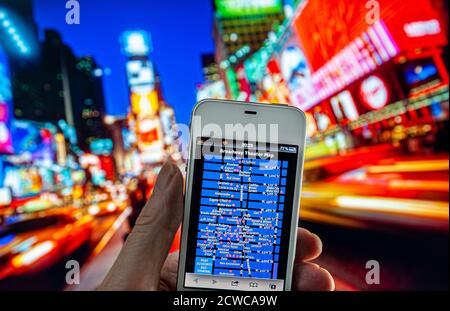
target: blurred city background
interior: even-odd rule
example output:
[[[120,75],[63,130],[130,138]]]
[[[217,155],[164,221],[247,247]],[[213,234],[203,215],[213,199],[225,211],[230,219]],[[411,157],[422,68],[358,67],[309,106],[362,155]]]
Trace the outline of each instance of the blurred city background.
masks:
[[[201,98],[222,98],[293,105],[306,111],[308,119],[308,134],[300,224],[320,235],[324,244],[324,252],[317,262],[333,274],[338,290],[365,290],[448,289],[448,234],[449,198],[448,1],[440,0],[288,0],[114,1],[0,0],[0,290],[91,290],[97,287],[115,259],[134,220],[149,196],[162,163],[171,158],[184,171],[185,161],[176,122],[187,124],[193,107]],[[81,284],[66,284],[67,260],[77,260],[81,265]],[[367,284],[365,280],[368,260],[378,260],[381,271],[380,284]],[[171,251],[179,247],[178,234]]]

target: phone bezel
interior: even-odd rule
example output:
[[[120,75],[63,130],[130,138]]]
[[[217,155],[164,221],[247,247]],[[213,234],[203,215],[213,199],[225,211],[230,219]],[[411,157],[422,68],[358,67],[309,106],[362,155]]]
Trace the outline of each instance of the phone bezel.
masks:
[[[184,287],[186,255],[186,251],[188,236],[188,227],[192,195],[194,165],[195,161],[190,160],[194,158],[197,138],[202,136],[202,129],[197,128],[197,122],[193,122],[195,116],[201,116],[201,125],[212,123],[218,124],[223,129],[226,124],[235,124],[240,123],[244,125],[253,122],[257,119],[257,124],[278,124],[279,138],[278,143],[283,144],[297,145],[299,148],[297,163],[293,204],[299,208],[293,208],[290,232],[288,260],[287,259],[285,286],[283,290],[290,290],[292,282],[292,273],[294,264],[298,222],[299,220],[300,196],[301,191],[304,161],[304,153],[306,137],[306,117],[302,110],[295,107],[281,104],[265,104],[227,100],[205,99],[197,103],[192,112],[191,119],[189,148],[188,153],[189,157],[187,165],[185,193],[185,200],[182,227],[179,259],[177,285],[177,290],[204,290],[206,289],[196,289]],[[220,138],[233,139],[233,137],[222,137]],[[207,290],[218,290],[212,288]]]

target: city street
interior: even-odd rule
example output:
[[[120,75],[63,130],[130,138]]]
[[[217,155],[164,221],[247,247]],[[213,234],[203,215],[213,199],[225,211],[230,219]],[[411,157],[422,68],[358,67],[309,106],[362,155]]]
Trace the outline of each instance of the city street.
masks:
[[[62,290],[66,285],[65,275],[68,270],[65,266],[67,261],[72,260],[77,260],[80,264],[83,267],[102,253],[106,247],[111,248],[111,240],[115,241],[124,239],[128,229],[126,220],[131,211],[128,207],[119,212],[94,216],[90,221],[91,228],[95,228],[84,243],[65,253],[59,250],[58,254],[53,253],[49,253],[46,258],[36,258],[34,265],[41,264],[42,268],[35,271],[26,271],[25,269],[21,275],[12,275],[8,278],[0,279],[0,290]],[[26,243],[26,238],[17,238],[15,249]],[[75,235],[75,238],[81,239],[73,230],[73,228],[70,224],[65,227],[71,231],[70,235]],[[39,236],[43,235],[48,236],[46,232],[47,229],[43,229],[42,232],[33,232],[34,236]],[[44,261],[51,262],[50,266]],[[51,215],[52,211],[45,212]],[[52,235],[58,234],[57,231]]]
[[[337,290],[371,290],[392,289],[413,290],[430,288],[435,289],[445,288],[446,284],[439,276],[446,273],[448,256],[446,249],[448,214],[446,202],[448,198],[448,158],[444,156],[433,156],[428,158],[412,159],[398,158],[384,159],[380,163],[355,169],[324,181],[307,182],[304,187],[300,220],[301,225],[318,234],[323,239],[324,253],[316,262],[330,271],[336,279]],[[97,229],[92,233],[88,247],[54,264],[50,271],[37,277],[17,279],[12,283],[4,281],[8,288],[31,289],[43,289],[42,284],[50,282],[47,289],[61,289],[64,284],[61,278],[65,260],[78,259],[82,265],[80,285],[67,286],[65,290],[93,290],[99,285],[114,261],[121,247],[128,230],[126,219],[130,212],[128,208],[119,213],[93,217],[93,227]],[[378,285],[369,285],[364,282],[367,271],[365,265],[368,260],[376,260],[380,263],[382,283]],[[379,202],[395,202],[393,206],[386,206]],[[425,266],[421,264],[431,260],[434,264]],[[60,269],[61,273],[54,273],[55,269]],[[370,204],[371,200],[375,200],[375,204]]]
[[[321,181],[305,183],[302,196],[300,224],[321,236],[324,244],[323,254],[316,262],[329,270],[337,280],[337,289],[346,290],[420,290],[429,289],[440,290],[448,287],[448,280],[442,280],[441,276],[448,274],[448,201],[449,185],[448,156],[444,156],[382,158],[378,160],[372,160],[370,164]],[[365,267],[368,260],[376,260],[380,263],[381,281],[379,285],[368,285],[365,281],[366,273],[370,270]],[[345,156],[338,159],[344,162]]]
[[[305,183],[302,196],[300,224],[318,234],[323,239],[323,254],[316,262],[330,271],[335,278],[337,290],[392,290],[444,289],[448,284],[439,277],[448,272],[448,254],[446,243],[448,239],[448,157],[444,155],[415,158],[396,157],[379,159],[374,156],[369,165],[357,168],[351,167],[349,172],[338,172],[338,175]],[[114,261],[123,244],[124,239],[129,230],[127,219],[131,211],[127,208],[105,214],[112,201],[103,201],[93,209],[91,204],[80,209],[93,215],[92,224],[93,229],[88,243],[73,253],[62,258],[37,275],[28,275],[0,281],[0,288],[4,290],[94,290],[101,282]],[[65,263],[73,258],[81,263],[81,284],[66,286],[65,281]],[[381,285],[368,285],[365,281],[366,270],[365,263],[370,260],[378,260],[381,268]],[[323,169],[337,158],[321,159]],[[306,161],[307,170],[317,169],[317,164]],[[338,160],[345,163],[347,156],[341,156]],[[40,213],[52,215],[52,209]],[[434,262],[424,266],[423,262]]]
[[[448,187],[449,175],[448,156],[434,157],[382,159],[377,165],[371,165],[352,170],[336,177],[331,177],[323,181],[306,182],[303,189],[301,216],[304,220],[364,229],[374,227],[378,230],[395,230],[396,226],[420,227],[433,230],[448,231]]]
[[[449,287],[448,280],[441,277],[448,274],[448,232],[419,231],[402,228],[386,232],[382,226],[379,230],[357,230],[349,228],[318,224],[313,224],[304,220],[301,225],[320,235],[323,241],[323,255],[315,262],[329,270],[336,280],[336,290],[444,290]],[[368,285],[365,280],[366,274],[371,270],[366,268],[366,263],[370,260],[375,260],[379,262],[380,268],[380,284]]]
[[[97,244],[97,245],[82,267],[80,275],[80,284],[69,285],[64,288],[64,290],[71,291],[84,291],[95,290],[101,283],[117,257],[123,245],[125,238],[129,231],[128,223],[121,220],[127,214],[126,212],[117,217],[108,217],[115,219],[109,228],[108,238]]]

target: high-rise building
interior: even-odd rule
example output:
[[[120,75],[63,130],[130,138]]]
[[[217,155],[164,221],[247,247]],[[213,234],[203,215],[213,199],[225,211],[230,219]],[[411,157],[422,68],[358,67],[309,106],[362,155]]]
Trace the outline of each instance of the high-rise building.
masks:
[[[226,0],[214,0],[215,17],[214,26],[214,37],[216,48],[216,60],[221,61],[231,56],[244,46],[248,46],[251,52],[258,50],[267,38],[268,34],[275,26],[283,21],[284,17],[282,2],[281,0],[244,0],[240,1]]]
[[[19,1],[9,0],[4,0],[0,2],[0,19],[3,27],[0,28],[0,41],[2,46],[8,55],[11,72],[12,91],[14,99],[14,113],[20,117],[24,111],[27,116],[26,110],[36,106],[36,110],[37,120],[43,114],[47,113],[47,111],[42,111],[43,107],[40,89],[36,84],[40,77],[39,59],[40,49],[38,38],[37,26],[34,22],[32,0]]]
[[[65,44],[58,32],[51,30],[45,30],[45,40],[41,43],[38,55],[30,60],[12,59],[11,64],[14,105],[14,114],[16,118],[32,120],[57,124],[60,120],[64,120],[70,126],[75,128],[79,144],[82,149],[88,150],[91,140],[95,137],[108,137],[103,121],[105,114],[105,105],[102,81],[103,72],[92,57],[76,57],[70,47]]]
[[[130,94],[131,107],[129,117],[129,126],[131,131],[136,134],[137,146],[141,163],[151,165],[161,163],[164,159],[165,155],[164,144],[164,134],[159,114],[160,110],[160,105],[162,101],[160,83],[153,64],[149,58],[149,54],[152,49],[150,35],[148,32],[140,30],[125,31],[121,37],[123,53],[127,56],[126,69],[128,83]]]
[[[63,43],[62,39],[57,31],[49,30],[45,30],[45,40],[41,43],[38,57],[32,61],[24,63],[20,61],[13,61],[12,65],[13,79],[13,86],[14,108],[15,116],[20,119],[26,119],[44,122],[57,122],[62,119],[65,119],[69,125],[74,125],[73,106],[71,95],[75,93],[75,90],[70,88],[69,76],[73,77],[74,73],[76,58],[71,49]]]
[[[277,28],[282,22],[284,18],[284,14],[282,0],[244,0],[240,1],[230,0],[214,0],[214,30],[213,35],[215,43],[215,59],[219,66],[220,77],[223,81],[226,89],[227,97],[243,100],[249,100],[248,88],[246,83],[240,83],[244,72],[243,63],[247,57],[262,47],[269,36],[269,33]]]
[[[12,29],[8,29],[7,33],[13,34],[10,38],[0,32],[0,36],[10,59],[12,89],[15,117],[19,119],[25,119],[43,122],[51,122],[56,124],[63,119],[68,126],[75,128],[79,144],[82,149],[88,150],[90,143],[94,137],[104,138],[109,136],[103,122],[105,114],[105,104],[103,92],[102,78],[103,72],[92,57],[77,57],[69,46],[65,44],[59,33],[54,30],[44,30],[44,41],[39,42],[37,27],[34,21],[32,1],[28,0],[19,1],[3,0],[0,4],[0,9],[5,18],[9,19]]]
[[[72,95],[76,104],[73,105],[75,126],[80,142],[80,146],[84,149],[88,149],[94,139],[101,138],[109,138],[109,134],[105,127],[104,120],[106,113],[102,77],[104,73],[103,69],[99,66],[92,57],[82,57],[76,59],[76,74],[74,78],[76,93]]]

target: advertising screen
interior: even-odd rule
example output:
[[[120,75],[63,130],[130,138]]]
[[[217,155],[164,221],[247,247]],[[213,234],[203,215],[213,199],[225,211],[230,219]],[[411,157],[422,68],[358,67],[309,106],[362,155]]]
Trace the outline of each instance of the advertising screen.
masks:
[[[289,87],[290,91],[300,87],[305,83],[309,83],[310,75],[310,70],[303,52],[299,46],[295,44],[295,40],[290,40],[286,45],[280,55],[279,60],[282,74],[284,79]]]
[[[12,201],[12,197],[11,192],[9,188],[1,188],[0,186],[0,207],[4,206],[8,206],[11,202]]]
[[[197,101],[199,101],[206,98],[214,98],[221,99],[226,98],[226,88],[224,83],[223,80],[219,80],[214,82],[203,85],[197,90]]]
[[[110,139],[105,139],[99,138],[91,141],[89,147],[91,152],[96,155],[109,155],[112,153],[113,147],[113,141]]]
[[[254,15],[261,15],[281,12],[282,8],[282,0],[215,0],[215,3],[218,14],[223,17],[232,17]]]
[[[15,166],[7,165],[5,171],[5,176],[4,185],[10,188],[14,197],[21,198],[31,196],[40,193],[42,189],[42,181],[41,177],[37,168],[33,168],[21,166]]]
[[[340,51],[364,32],[377,21],[372,18],[373,12],[366,5],[366,1],[319,0],[315,1],[309,1],[303,6],[294,23],[306,56],[314,71],[321,67]],[[412,6],[408,1],[396,0],[378,0],[380,15],[380,22],[386,26],[388,32],[400,50],[413,50],[420,47],[437,46],[442,46],[447,44],[445,25],[440,18],[441,14],[438,7],[431,0],[416,0]],[[369,32],[369,36],[374,35]]]
[[[122,133],[124,148],[124,150],[129,151],[136,142],[136,134],[127,127],[123,127],[125,128],[122,128]]]
[[[30,154],[33,160],[42,160],[54,162],[56,157],[53,144],[53,135],[50,129],[45,126],[44,124],[25,120],[15,120],[14,123],[13,141],[14,147],[17,153],[24,153],[26,152]]]
[[[311,89],[311,70],[304,53],[300,45],[297,37],[295,33],[292,29],[288,29],[285,34],[281,39],[276,52],[276,59],[279,65],[282,77],[286,84],[289,91],[289,95],[291,103],[296,106],[301,104],[297,99],[296,92],[304,87]]]
[[[133,92],[133,87],[145,85],[150,87],[152,89],[154,88],[155,78],[152,64],[147,60],[131,60],[126,63],[128,81],[130,86]]]
[[[140,156],[142,162],[148,164],[156,163],[161,162],[164,156],[163,141],[163,137],[161,121],[157,118],[147,118],[140,121],[138,125],[138,134],[137,138],[138,142],[138,147],[141,152]]]
[[[176,134],[174,128],[175,124],[174,117],[174,112],[172,108],[165,108],[160,110],[160,120],[164,135],[164,143],[167,145],[171,145],[176,137]]]
[[[406,82],[410,88],[413,88],[434,80],[441,80],[438,70],[435,64],[432,59],[423,59],[425,60],[412,61],[405,65],[403,69],[403,74]]]
[[[11,138],[11,133],[10,129],[11,125],[11,112],[12,102],[11,85],[9,77],[8,65],[6,55],[0,45],[0,154],[5,153],[9,154],[13,152],[13,148]]]
[[[55,182],[55,173],[50,169],[45,167],[41,167],[40,169],[39,167],[39,173],[41,178],[42,186],[42,190],[45,191],[52,191],[54,190],[56,185]]]
[[[133,112],[140,118],[151,117],[155,116],[159,108],[159,100],[158,95],[156,91],[146,86],[139,89],[139,92],[131,92],[131,107]]]
[[[399,49],[388,32],[387,28],[382,23],[375,23],[364,31],[335,55],[328,59],[324,65],[315,70],[311,66],[311,74],[310,83],[305,83],[290,94],[293,99],[293,103],[303,110],[307,110],[316,104],[344,88],[383,65],[399,54]],[[308,51],[304,49],[309,64],[313,61],[312,57],[316,57],[321,52],[321,45],[318,44],[311,53],[315,53],[314,56],[308,56]]]
[[[122,46],[124,53],[128,56],[144,56],[148,54],[151,50],[151,41],[149,33],[142,31],[136,30],[138,31],[127,31],[123,33],[121,38],[122,42]]]

